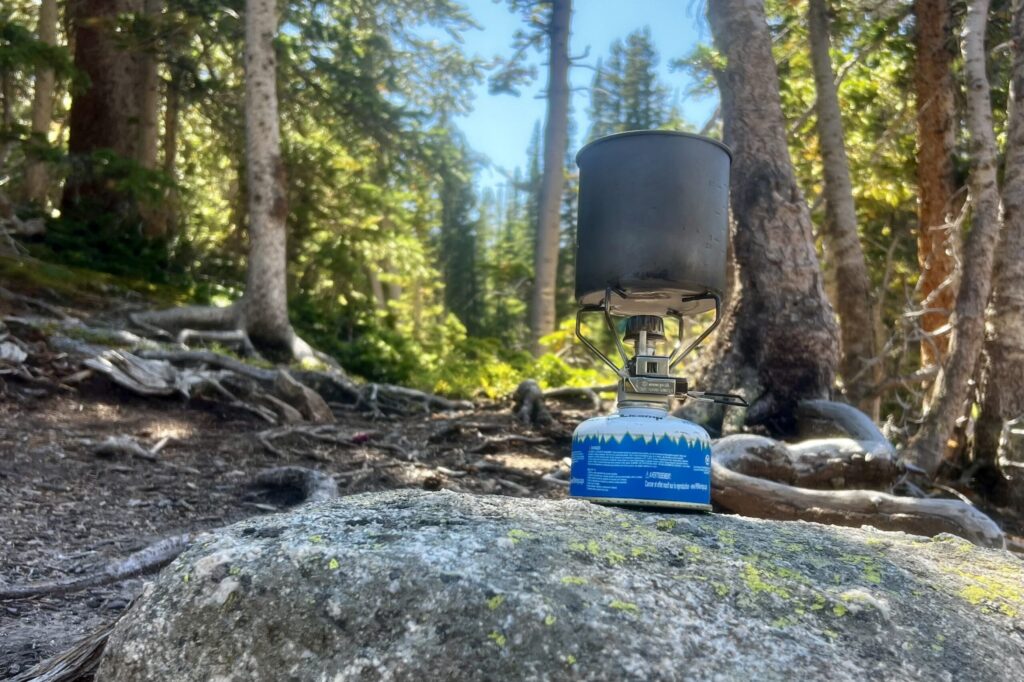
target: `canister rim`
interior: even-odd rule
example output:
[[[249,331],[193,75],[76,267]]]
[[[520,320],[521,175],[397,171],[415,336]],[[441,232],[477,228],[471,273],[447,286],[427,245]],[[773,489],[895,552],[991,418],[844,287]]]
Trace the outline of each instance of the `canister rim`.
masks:
[[[663,130],[635,130],[611,134],[596,139],[586,144],[577,152],[575,159],[578,166],[581,156],[590,148],[607,141],[626,137],[641,136],[669,136],[689,138],[711,144],[725,151],[731,162],[733,158],[732,148],[720,141],[706,136],[681,131]]]

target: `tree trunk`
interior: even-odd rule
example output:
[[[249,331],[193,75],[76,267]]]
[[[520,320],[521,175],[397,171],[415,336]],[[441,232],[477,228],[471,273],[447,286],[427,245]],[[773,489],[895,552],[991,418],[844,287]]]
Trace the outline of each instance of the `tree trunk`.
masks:
[[[68,150],[75,165],[66,182],[62,202],[62,210],[66,217],[80,218],[92,224],[100,213],[125,214],[127,197],[111,188],[89,165],[89,156],[96,151],[107,150],[127,159],[135,159],[138,151],[139,127],[138,58],[125,44],[117,29],[119,15],[139,12],[140,0],[79,0],[68,4],[69,23],[74,33],[74,66],[88,78],[89,86],[73,98],[69,117],[70,123]]]
[[[52,122],[52,116],[55,76],[53,67],[41,66],[36,69],[32,110],[32,132],[40,144],[48,143],[49,130]],[[45,203],[49,184],[47,167],[44,161],[34,160],[27,165],[24,194],[27,201],[41,205]],[[37,31],[40,42],[52,46],[56,46],[56,33],[58,17],[58,9],[56,0],[42,0]]]
[[[275,0],[247,0],[245,19],[245,104],[247,180],[250,247],[243,307],[246,328],[254,344],[293,351],[296,338],[288,319],[286,264],[286,223],[287,211],[285,168],[281,157],[274,42],[279,27]]]
[[[993,279],[993,289],[988,312],[989,325],[984,354],[985,360],[982,407],[975,431],[975,459],[990,470],[996,468],[1000,447],[1000,437],[1007,421],[1024,416],[1024,2],[1015,0],[1013,10],[1013,30],[1014,56],[1011,93],[1013,99],[1010,116],[1003,191],[1003,232],[996,258]],[[1003,471],[996,493],[1002,503],[1008,502],[1003,483],[1014,478]]]
[[[956,190],[953,162],[955,146],[955,111],[951,14],[948,0],[914,0],[915,26],[914,38],[916,58],[914,65],[918,135],[917,180],[919,195],[917,241],[921,278],[919,286],[923,309],[931,310],[921,317],[922,330],[930,334],[946,326],[956,301],[956,286],[952,279],[955,269],[954,255],[959,246],[959,233],[949,227],[952,199]],[[949,334],[941,334],[924,339],[921,345],[921,366],[941,365],[948,349]]]
[[[863,411],[877,419],[880,400],[870,395],[870,389],[881,380],[881,364],[876,362],[873,302],[868,272],[858,234],[857,221],[837,91],[829,53],[830,39],[827,0],[809,0],[809,30],[811,57],[817,95],[816,102],[817,126],[823,166],[826,215],[823,233],[827,252],[835,269],[837,290],[836,303],[841,335],[841,355],[839,368],[848,399]]]
[[[139,62],[139,80],[138,84],[140,95],[139,115],[140,121],[140,138],[137,159],[141,166],[148,169],[155,169],[157,164],[159,133],[159,118],[160,100],[158,67],[159,63],[156,44],[157,27],[163,7],[163,0],[143,0],[147,31],[145,43],[140,51]]]
[[[963,414],[970,381],[973,377],[984,339],[984,312],[991,290],[993,264],[1000,220],[1000,202],[996,174],[996,150],[991,107],[990,88],[986,72],[985,38],[989,0],[969,0],[962,38],[966,87],[966,118],[970,139],[970,165],[969,186],[971,206],[971,229],[965,244],[962,273],[956,304],[949,352],[938,380],[933,403],[906,452],[907,458],[932,475],[936,472],[945,456],[948,441],[953,433],[957,419]]]
[[[829,397],[837,362],[838,332],[834,316],[824,292],[822,277],[814,247],[809,211],[797,185],[789,155],[770,37],[761,0],[709,0],[708,16],[716,45],[727,65],[716,73],[721,95],[725,142],[735,150],[731,181],[732,211],[736,222],[733,244],[740,285],[732,298],[727,322],[712,350],[714,361],[704,379],[710,390],[739,390],[752,404],[744,419],[749,424],[765,424],[774,434],[790,434],[795,426],[795,407],[800,399]]]
[[[570,93],[568,81],[569,59],[569,38],[572,7],[572,0],[553,0],[548,30],[549,48],[549,68],[547,92],[547,111],[544,146],[544,165],[540,191],[539,211],[535,250],[535,267],[531,314],[531,333],[532,349],[535,354],[542,353],[540,339],[555,330],[556,322],[555,303],[559,247],[559,210],[564,184],[564,158],[568,135],[568,113]]]
[[[164,123],[163,150],[163,171],[172,181],[176,182],[177,157],[179,122],[181,106],[180,89],[181,85],[179,76],[172,74],[167,89]],[[178,215],[178,195],[176,190],[173,186],[167,193],[160,217],[162,224],[161,235],[167,238],[173,237],[177,233]]]

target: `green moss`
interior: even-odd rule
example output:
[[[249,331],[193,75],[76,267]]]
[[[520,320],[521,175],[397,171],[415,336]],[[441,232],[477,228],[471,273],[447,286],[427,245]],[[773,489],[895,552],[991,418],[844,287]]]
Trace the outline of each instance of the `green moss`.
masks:
[[[574,655],[570,654],[568,655],[567,655],[565,660],[567,665],[572,666],[576,664],[577,663],[577,659]]]
[[[864,581],[877,585],[882,583],[882,566],[878,559],[872,556],[866,555],[841,555],[838,560],[851,565],[858,566],[862,569],[862,577]]]
[[[773,594],[785,599],[790,598],[791,594],[786,588],[769,582],[765,580],[760,570],[751,563],[745,562],[741,575],[748,589],[753,592]]]
[[[951,567],[940,561],[938,568],[951,577],[959,584],[955,588],[955,594],[969,603],[980,608],[981,612],[1000,614],[1011,618],[1019,615],[1024,607],[1024,565],[1016,561],[1004,559],[997,555],[973,551],[971,556],[963,556],[957,565]],[[946,535],[940,542],[959,547],[961,540]]]
[[[340,566],[340,564],[336,558],[331,558],[328,564],[329,570],[337,570]]]
[[[312,535],[309,539],[310,542],[316,544],[320,543],[323,541],[321,536],[319,535]]]
[[[609,606],[610,608],[635,614],[639,614],[640,610],[636,604],[615,599],[610,602]]]
[[[547,614],[544,619],[544,624],[549,627],[555,624],[557,618],[551,614]]]
[[[529,539],[533,537],[530,533],[520,529],[512,529],[507,532],[507,536],[515,545],[522,540]]]
[[[796,624],[796,619],[792,617],[787,616],[779,617],[772,621],[771,626],[777,628],[784,628]]]
[[[720,597],[724,597],[730,593],[730,588],[726,585],[722,583],[716,582],[712,584],[717,595]]]
[[[502,648],[506,647],[507,639],[505,635],[498,631],[493,631],[488,634],[488,638],[498,646],[498,647]]]
[[[240,575],[242,571],[240,567],[236,566],[231,566],[228,571],[228,574],[234,576]]]
[[[691,544],[687,544],[685,549],[688,553],[694,556],[699,556],[702,550],[699,546]]]
[[[669,519],[659,520],[656,524],[656,529],[664,531],[669,531],[673,529],[676,525],[676,521]]]
[[[575,585],[583,585],[587,584],[587,580],[584,578],[576,576],[564,576],[561,580],[562,584]]]
[[[736,538],[736,532],[729,530],[717,530],[717,536],[720,542],[726,545],[730,546],[735,544]]]
[[[497,595],[487,600],[487,607],[491,610],[497,610],[504,602],[506,598],[502,595]]]
[[[845,616],[848,612],[848,608],[844,605],[840,603],[835,603],[832,610],[835,616],[840,617]]]
[[[85,268],[69,266],[32,259],[18,259],[0,256],[0,281],[6,282],[5,286],[31,290],[49,290],[64,298],[71,300],[81,300],[84,295],[108,295],[111,288],[135,291],[145,295],[155,303],[169,306],[186,302],[190,299],[185,290],[166,285],[160,285],[128,277],[121,277]]]

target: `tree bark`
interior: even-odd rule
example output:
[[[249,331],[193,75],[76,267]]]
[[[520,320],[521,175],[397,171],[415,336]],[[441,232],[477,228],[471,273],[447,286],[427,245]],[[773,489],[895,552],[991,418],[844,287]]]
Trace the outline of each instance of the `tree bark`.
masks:
[[[156,35],[157,27],[163,8],[164,0],[143,0],[143,12],[146,20],[147,34],[145,43],[140,51],[139,60],[139,79],[138,84],[140,101],[139,112],[140,138],[138,148],[137,160],[142,167],[154,170],[157,166],[159,131],[160,89],[158,69],[159,63],[156,46],[157,40]]]
[[[996,173],[996,146],[994,134],[989,83],[987,76],[985,38],[989,0],[969,0],[962,37],[966,86],[966,118],[970,139],[970,166],[969,185],[972,225],[965,244],[962,274],[954,313],[953,332],[948,355],[938,379],[933,403],[905,453],[908,459],[932,475],[936,472],[945,456],[948,441],[953,433],[957,419],[963,414],[969,388],[984,342],[984,312],[991,291],[993,264],[1000,223],[1000,201]]]
[[[789,434],[795,426],[795,410],[798,400],[829,397],[837,363],[838,331],[833,313],[824,293],[822,277],[814,247],[809,211],[797,185],[788,150],[770,37],[761,0],[709,0],[708,15],[714,40],[727,65],[716,73],[721,97],[725,141],[734,151],[731,185],[732,211],[736,221],[733,244],[740,285],[732,297],[728,318],[712,350],[713,360],[703,382],[711,390],[739,391],[752,403],[744,419],[749,424],[765,424],[773,434]]]
[[[245,106],[247,179],[250,247],[243,307],[246,330],[256,345],[290,350],[297,356],[295,345],[299,341],[291,327],[288,315],[286,264],[286,228],[287,208],[285,168],[281,157],[274,42],[279,27],[275,0],[247,0],[245,22]]]
[[[173,74],[167,86],[167,90],[164,120],[163,153],[163,171],[172,181],[176,182],[179,121],[181,109],[180,78]],[[178,193],[173,185],[165,197],[160,217],[162,224],[161,235],[167,238],[173,237],[177,233],[178,217]]]
[[[955,266],[954,254],[959,249],[959,234],[948,226],[956,185],[953,162],[955,146],[955,92],[952,71],[953,60],[951,14],[949,0],[914,0],[915,43],[914,81],[916,97],[918,144],[917,156],[918,212],[917,247],[921,277],[919,286],[923,308],[932,310],[921,317],[922,330],[930,334],[947,325],[956,301]],[[922,341],[921,348],[921,366],[941,365],[949,346],[949,335],[941,334]]]
[[[572,9],[572,0],[553,0],[548,28],[549,50],[549,68],[547,92],[547,112],[545,129],[543,174],[541,184],[535,252],[535,267],[531,314],[531,337],[533,353],[542,353],[540,339],[555,330],[556,323],[555,302],[558,270],[560,207],[564,183],[564,158],[568,135],[568,113],[570,93],[568,81],[569,59],[569,38]]]
[[[68,4],[69,23],[74,33],[74,66],[88,78],[89,87],[73,98],[70,112],[69,153],[76,164],[66,182],[62,202],[62,211],[68,216],[78,216],[87,221],[94,222],[97,212],[123,213],[125,197],[112,189],[89,168],[88,160],[93,151],[108,150],[124,158],[135,159],[138,151],[139,125],[138,56],[126,46],[117,31],[118,15],[138,13],[141,0],[78,0]]]
[[[37,137],[40,144],[47,143],[49,131],[52,121],[52,114],[55,79],[54,68],[47,66],[39,66],[36,71],[31,115],[32,121],[31,128],[33,135]],[[33,160],[27,166],[26,170],[24,196],[27,201],[41,205],[45,203],[49,184],[48,171],[45,161]],[[52,46],[56,46],[56,33],[58,18],[58,9],[56,0],[41,0],[37,33],[40,42]]]
[[[1003,231],[995,261],[992,296],[989,303],[988,318],[989,322],[984,354],[985,367],[982,385],[983,397],[981,411],[975,430],[975,460],[990,469],[997,468],[1003,454],[1000,439],[1007,421],[1024,416],[1024,3],[1018,0],[1013,3],[1012,24],[1014,55],[1011,90],[1012,98],[1003,187]],[[1022,476],[1017,472],[1000,472],[1000,479],[995,492],[1002,503],[1008,502],[1006,483]]]
[[[870,395],[870,389],[881,380],[881,364],[876,362],[874,323],[874,304],[868,272],[858,234],[857,220],[836,84],[829,53],[830,35],[827,0],[809,0],[809,31],[811,58],[817,95],[816,101],[817,127],[823,167],[826,214],[823,234],[827,252],[835,269],[837,294],[836,303],[841,335],[841,353],[839,369],[847,396],[859,409],[877,419],[879,408],[879,399]]]

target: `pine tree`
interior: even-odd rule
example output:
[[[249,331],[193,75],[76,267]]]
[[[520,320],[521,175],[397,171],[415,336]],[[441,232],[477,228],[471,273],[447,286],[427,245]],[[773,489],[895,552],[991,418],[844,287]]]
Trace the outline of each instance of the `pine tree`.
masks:
[[[600,60],[591,86],[590,116],[592,123],[590,134],[591,139],[618,132],[663,128],[679,118],[669,103],[667,88],[661,83],[657,73],[659,57],[650,35],[649,27],[628,34],[624,42],[617,40],[611,45],[607,66]]]
[[[478,222],[473,216],[475,204],[471,173],[466,162],[464,152],[460,151],[455,160],[445,166],[442,172],[441,200],[442,204],[440,251],[441,267],[444,283],[444,299],[446,308],[457,316],[470,335],[477,335],[481,332],[482,311],[477,262],[478,240],[476,232]]]

